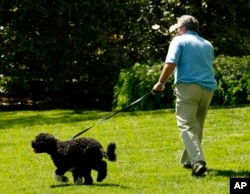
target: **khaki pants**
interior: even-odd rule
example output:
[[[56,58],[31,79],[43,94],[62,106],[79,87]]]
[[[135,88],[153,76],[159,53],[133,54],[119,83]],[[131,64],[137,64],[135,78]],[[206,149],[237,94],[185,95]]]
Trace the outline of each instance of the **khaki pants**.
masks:
[[[176,115],[177,123],[185,148],[181,158],[181,164],[189,164],[193,165],[196,161],[205,161],[205,159],[201,145],[204,124],[208,108],[213,96],[214,91],[208,91],[204,89],[199,85],[195,84],[185,84],[181,83],[181,84],[176,85],[175,92],[176,98],[177,96],[176,103]]]

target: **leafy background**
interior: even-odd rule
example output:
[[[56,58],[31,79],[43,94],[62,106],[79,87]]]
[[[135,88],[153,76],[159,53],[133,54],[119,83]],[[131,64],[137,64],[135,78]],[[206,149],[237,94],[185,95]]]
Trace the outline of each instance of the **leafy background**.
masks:
[[[200,34],[214,44],[216,55],[235,56],[241,57],[250,54],[249,27],[250,17],[249,13],[250,5],[249,0],[228,0],[214,1],[204,0],[200,1],[194,0],[178,0],[174,1],[170,0],[80,0],[71,1],[67,0],[19,0],[1,0],[0,5],[0,71],[1,79],[0,83],[1,95],[8,98],[28,99],[34,102],[44,101],[48,107],[70,107],[103,108],[110,109],[113,98],[114,87],[117,82],[121,70],[131,68],[135,63],[146,64],[154,64],[164,60],[168,47],[173,35],[168,32],[169,26],[176,22],[176,18],[184,14],[192,14],[200,20]],[[159,26],[153,29],[152,26]]]

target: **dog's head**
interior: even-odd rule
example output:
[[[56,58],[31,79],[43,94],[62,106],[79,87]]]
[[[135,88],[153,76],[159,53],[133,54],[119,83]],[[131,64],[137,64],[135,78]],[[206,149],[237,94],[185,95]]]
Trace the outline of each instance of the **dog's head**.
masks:
[[[47,133],[41,133],[36,136],[35,140],[31,141],[31,145],[35,153],[51,153],[55,150],[56,150],[58,140],[53,136]]]

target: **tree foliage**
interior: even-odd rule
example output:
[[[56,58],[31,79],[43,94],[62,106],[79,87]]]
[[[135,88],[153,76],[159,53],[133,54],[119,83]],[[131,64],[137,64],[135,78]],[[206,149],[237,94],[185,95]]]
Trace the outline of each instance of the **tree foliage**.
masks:
[[[0,58],[1,92],[13,97],[31,97],[36,99],[49,97],[51,99],[60,98],[62,102],[67,101],[78,101],[85,98],[86,104],[95,103],[111,104],[113,89],[121,69],[130,67],[136,62],[151,62],[164,60],[169,43],[172,37],[168,30],[169,26],[176,22],[176,18],[184,14],[191,14],[197,17],[201,25],[200,34],[211,41],[215,47],[217,55],[222,54],[226,55],[241,56],[248,54],[250,50],[249,35],[250,31],[249,27],[250,17],[249,13],[250,5],[249,0],[240,0],[236,1],[230,0],[215,1],[205,0],[124,0],[2,0],[0,4]]]
[[[121,71],[118,81],[114,88],[114,92],[113,109],[120,110],[126,107],[137,99],[138,99],[142,96],[151,91],[152,87],[152,83],[156,83],[159,77],[159,73],[162,69],[162,63],[148,64],[144,64],[136,63],[128,69]],[[168,107],[173,107],[173,92],[172,88],[173,84],[173,76],[171,76],[165,87],[164,92],[158,95],[148,97],[149,99],[142,101],[134,106],[132,107],[136,110],[143,110],[162,109]]]

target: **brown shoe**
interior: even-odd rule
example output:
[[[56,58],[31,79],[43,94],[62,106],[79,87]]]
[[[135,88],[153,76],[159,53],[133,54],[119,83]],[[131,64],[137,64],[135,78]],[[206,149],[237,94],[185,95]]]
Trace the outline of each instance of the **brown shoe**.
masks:
[[[207,169],[206,168],[206,163],[203,161],[200,161],[196,162],[194,165],[193,163],[192,170],[192,176],[201,176],[205,173]]]

